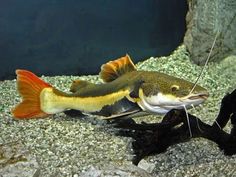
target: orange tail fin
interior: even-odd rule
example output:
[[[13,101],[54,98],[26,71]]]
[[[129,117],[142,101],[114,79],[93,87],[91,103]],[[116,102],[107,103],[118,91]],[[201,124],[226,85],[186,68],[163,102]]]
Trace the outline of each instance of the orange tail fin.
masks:
[[[40,94],[43,89],[52,86],[50,85],[39,78],[36,75],[29,71],[25,70],[16,70],[17,78],[17,88],[19,93],[22,97],[22,102],[15,107],[12,111],[12,113],[15,118],[22,119],[39,118],[48,116],[48,114],[44,112],[40,109]]]

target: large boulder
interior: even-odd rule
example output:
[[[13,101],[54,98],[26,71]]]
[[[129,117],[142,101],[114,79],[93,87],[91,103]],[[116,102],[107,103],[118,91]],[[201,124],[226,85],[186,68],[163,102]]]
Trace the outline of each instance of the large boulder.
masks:
[[[188,0],[189,11],[188,11],[186,19],[187,25],[187,29],[184,40],[184,44],[186,45],[189,52],[190,52],[191,58],[193,62],[202,65],[204,63],[209,52],[215,37],[218,34],[215,46],[211,56],[211,61],[219,61],[227,56],[236,54],[236,18],[236,0]]]
[[[40,168],[38,163],[35,157],[29,152],[31,151],[26,150],[24,146],[21,142],[9,142],[11,143],[4,144],[0,144],[0,177],[35,177],[40,175]]]

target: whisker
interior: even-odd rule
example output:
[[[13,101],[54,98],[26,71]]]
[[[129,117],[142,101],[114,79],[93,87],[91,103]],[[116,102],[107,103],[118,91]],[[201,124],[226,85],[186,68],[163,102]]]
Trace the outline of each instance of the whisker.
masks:
[[[192,133],[190,125],[190,122],[187,110],[185,105],[183,105],[183,107],[185,111],[188,125],[190,136],[191,139],[192,137]]]
[[[212,52],[216,42],[216,40],[219,34],[219,30],[216,34],[212,45],[208,56],[204,65],[200,73],[200,74],[194,84],[189,94],[191,94],[194,90],[196,86],[204,71],[208,63]]]
[[[195,107],[192,103],[190,106],[196,111]]]
[[[215,121],[214,121],[221,131],[221,129],[222,129],[218,122],[217,121],[216,119]]]
[[[197,126],[200,132],[203,133],[203,131],[200,127],[198,118],[196,119],[197,121]],[[193,104],[191,104],[191,105],[195,112],[197,111]]]

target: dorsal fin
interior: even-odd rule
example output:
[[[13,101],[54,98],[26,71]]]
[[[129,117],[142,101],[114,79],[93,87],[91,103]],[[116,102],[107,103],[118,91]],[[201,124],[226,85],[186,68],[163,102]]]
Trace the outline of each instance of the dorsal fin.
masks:
[[[77,79],[79,80],[74,80],[70,88],[70,91],[74,93],[80,90],[81,89],[93,84],[94,83],[91,83],[88,81]]]
[[[128,72],[135,71],[136,69],[135,65],[134,64],[128,54],[125,55],[127,56],[125,56],[113,61],[111,61],[101,66],[101,72],[99,74],[101,78],[104,82],[110,82],[116,79],[122,75]]]

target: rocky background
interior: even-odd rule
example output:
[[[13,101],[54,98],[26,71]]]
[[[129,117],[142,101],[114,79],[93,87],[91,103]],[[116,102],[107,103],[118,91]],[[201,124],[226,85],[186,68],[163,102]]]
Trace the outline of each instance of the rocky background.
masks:
[[[0,102],[0,176],[3,177],[68,177],[109,177],[114,176],[129,177],[148,177],[161,176],[165,177],[182,176],[236,176],[236,171],[235,166],[236,156],[225,156],[219,149],[217,145],[205,139],[197,138],[185,143],[172,146],[164,153],[151,156],[146,158],[138,164],[138,167],[131,164],[132,157],[133,157],[131,145],[132,139],[118,136],[114,133],[118,130],[113,128],[105,122],[94,117],[81,117],[71,118],[62,113],[50,117],[45,119],[17,120],[13,119],[10,111],[16,104],[20,102],[20,97],[17,92],[15,79],[10,81],[0,81],[0,93],[1,97]],[[218,63],[210,63],[204,73],[204,77],[200,79],[199,84],[208,89],[210,96],[206,102],[195,109],[189,110],[190,113],[195,115],[205,122],[211,124],[217,115],[222,97],[236,88],[236,56],[231,56]],[[137,64],[138,70],[158,71],[173,75],[194,82],[198,76],[202,68],[196,65],[191,62],[185,46],[181,46],[171,55],[167,57],[156,58],[152,58]],[[95,76],[81,76],[83,77],[69,76],[43,77],[41,78],[59,89],[67,92],[73,80],[78,79],[88,80],[95,83],[101,82],[97,75]],[[163,116],[157,115],[136,118],[135,121],[157,122],[161,120]]]
[[[236,54],[236,1],[234,0],[188,0],[189,10],[186,17],[187,29],[184,39],[184,43],[190,53],[190,57],[193,62],[197,64],[204,64],[206,57],[209,52],[215,37],[217,35],[216,45],[215,46],[212,54],[211,61],[218,61],[222,60],[227,56]]]

